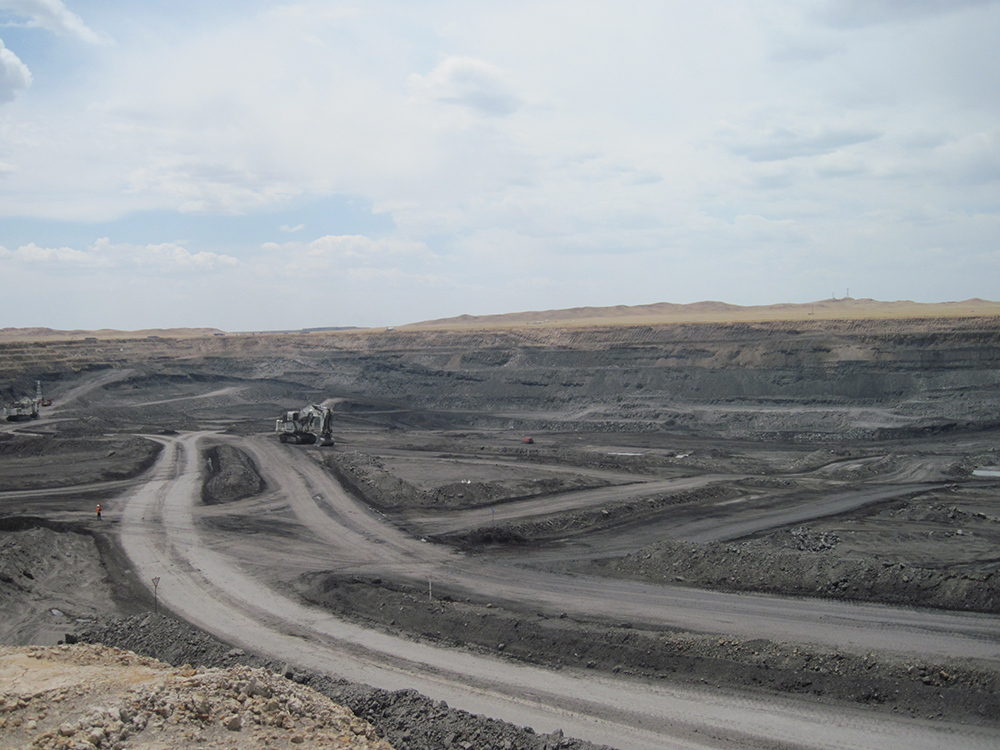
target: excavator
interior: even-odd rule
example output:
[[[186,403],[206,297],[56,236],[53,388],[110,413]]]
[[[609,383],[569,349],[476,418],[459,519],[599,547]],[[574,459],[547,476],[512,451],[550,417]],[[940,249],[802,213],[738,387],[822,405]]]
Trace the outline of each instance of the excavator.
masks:
[[[25,421],[39,418],[39,406],[48,406],[52,404],[52,399],[43,399],[41,391],[41,385],[40,381],[36,381],[36,394],[33,398],[27,396],[7,404],[4,408],[4,413],[6,420],[14,422]]]
[[[311,404],[301,409],[287,412],[276,420],[275,430],[279,435],[279,440],[283,443],[306,444],[314,444],[318,441],[320,445],[325,447],[334,446],[334,441],[332,437],[332,429],[333,411],[328,407]]]

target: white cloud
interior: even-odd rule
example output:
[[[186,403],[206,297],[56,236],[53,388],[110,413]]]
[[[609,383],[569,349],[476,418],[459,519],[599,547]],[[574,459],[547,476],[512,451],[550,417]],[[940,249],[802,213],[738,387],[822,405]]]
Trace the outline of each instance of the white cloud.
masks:
[[[963,185],[980,185],[1000,181],[1000,127],[988,131],[971,134],[955,141],[941,146],[936,150],[939,161],[936,169],[940,175],[951,182]]]
[[[29,18],[25,25],[43,28],[58,33],[76,37],[86,42],[96,44],[108,41],[107,37],[102,37],[89,28],[79,16],[69,10],[61,0],[0,0],[0,9],[7,9],[19,16]]]
[[[12,51],[6,48],[2,40],[0,40],[0,102],[12,101],[19,92],[28,88],[32,82],[32,76],[28,68]]]
[[[239,266],[239,260],[228,255],[204,251],[192,252],[177,244],[169,243],[143,245],[123,244],[113,245],[108,238],[100,238],[89,250],[96,255],[115,258],[120,265],[169,272],[209,272]]]
[[[113,244],[107,237],[99,239],[85,251],[77,250],[70,247],[48,248],[37,246],[34,242],[24,245],[13,251],[0,247],[0,258],[20,265],[33,266],[46,266],[55,271],[71,271],[85,269],[138,269],[150,272],[181,273],[190,272],[210,272],[239,265],[239,261],[233,257],[204,251],[192,253],[180,245],[172,243],[137,245],[127,243]]]
[[[326,235],[310,242],[266,243],[261,248],[268,252],[268,259],[263,262],[270,269],[275,269],[274,260],[284,273],[330,270],[345,272],[352,269],[368,268],[395,269],[399,266],[434,259],[434,255],[423,242],[397,238],[373,239],[363,235]]]
[[[38,264],[47,264],[65,268],[96,267],[109,266],[108,260],[97,255],[91,254],[68,247],[54,248],[45,248],[39,247],[32,242],[13,251],[0,247],[0,257],[16,263],[33,265]]]
[[[731,146],[733,153],[746,157],[751,161],[760,162],[785,160],[800,157],[811,157],[830,154],[845,148],[874,140],[882,134],[876,130],[856,130],[824,128],[818,132],[804,133],[784,128],[776,128],[761,138]]]
[[[747,303],[829,296],[828,278],[865,266],[872,297],[920,280],[925,291],[969,287],[964,296],[1000,297],[1000,275],[966,273],[958,259],[995,245],[998,85],[994,34],[999,3],[798,2],[794,0],[667,0],[622,6],[605,0],[503,3],[368,2],[345,12],[308,0],[248,10],[208,3],[198,12],[172,18],[169,4],[136,4],[129,16],[100,15],[117,41],[74,59],[72,73],[46,70],[46,86],[6,107],[0,125],[0,215],[25,223],[54,218],[36,248],[23,251],[17,269],[92,268],[123,278],[146,274],[151,297],[160,275],[191,282],[214,270],[245,283],[217,306],[257,320],[280,314],[265,302],[279,285],[293,293],[297,277],[335,286],[351,324],[542,306],[715,298]],[[316,208],[355,202],[386,217],[382,231],[352,220],[352,210]],[[953,266],[939,265],[922,247],[950,248]],[[136,245],[90,245],[98,234],[136,239]],[[280,311],[282,328],[307,312]],[[298,325],[338,324],[308,317]],[[140,233],[146,215],[152,217],[148,238]],[[906,265],[906,275],[884,270]]]
[[[523,103],[508,84],[501,68],[472,57],[454,56],[445,59],[427,75],[412,74],[408,80],[416,97],[464,107],[486,116],[506,116],[518,110]]]
[[[200,158],[178,158],[158,159],[148,166],[133,171],[129,179],[129,191],[137,194],[148,193],[160,194],[174,199],[180,212],[196,214],[208,213],[238,215],[258,207],[284,201],[302,193],[302,188],[283,180],[274,180],[273,176],[261,174],[241,156],[229,163],[218,161],[218,157],[205,155]]]
[[[832,26],[849,29],[873,25],[905,22],[923,18],[940,16],[970,8],[982,7],[996,4],[998,0],[827,0],[814,11],[817,17]]]

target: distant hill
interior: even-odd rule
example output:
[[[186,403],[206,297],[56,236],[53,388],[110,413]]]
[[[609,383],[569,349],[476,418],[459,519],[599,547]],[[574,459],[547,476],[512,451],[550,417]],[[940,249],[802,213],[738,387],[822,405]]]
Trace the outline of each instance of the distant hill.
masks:
[[[0,340],[9,340],[41,341],[49,339],[82,339],[92,337],[105,339],[142,338],[153,336],[168,338],[177,338],[200,337],[215,335],[224,335],[224,331],[214,328],[193,328],[147,329],[128,331],[109,329],[87,330],[78,329],[72,330],[59,330],[41,327],[23,328],[14,328],[9,327],[0,329]]]
[[[758,306],[740,306],[714,301],[706,301],[689,304],[660,303],[632,306],[621,305],[610,307],[582,307],[559,310],[536,311],[477,316],[465,315],[410,324],[399,327],[405,329],[501,328],[527,326],[552,327],[610,325],[652,325],[673,323],[794,321],[799,320],[903,319],[957,317],[985,317],[1000,316],[1000,303],[976,298],[959,302],[925,303],[844,298],[823,300],[811,303]]]
[[[632,326],[689,323],[724,323],[788,321],[971,318],[1000,317],[1000,303],[976,298],[958,302],[926,303],[843,298],[823,300],[811,303],[758,306],[740,306],[717,301],[705,301],[689,304],[659,303],[632,306],[590,307],[484,315],[466,315],[387,327],[403,331],[430,330],[476,330],[530,327],[566,328],[623,325]],[[248,332],[228,333],[215,328],[181,328],[126,331],[110,329],[88,330],[60,330],[39,327],[25,328],[0,328],[0,341],[16,342],[96,339],[197,338],[248,335]],[[257,331],[256,334],[350,334],[383,328],[367,329],[350,326],[331,326],[281,331]]]

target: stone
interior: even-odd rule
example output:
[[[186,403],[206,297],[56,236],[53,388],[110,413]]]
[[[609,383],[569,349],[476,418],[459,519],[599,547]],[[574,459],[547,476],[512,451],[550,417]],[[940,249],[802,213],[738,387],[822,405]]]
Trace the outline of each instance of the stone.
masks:
[[[103,729],[99,727],[94,727],[86,734],[86,741],[95,747],[99,747],[105,738],[106,735]]]

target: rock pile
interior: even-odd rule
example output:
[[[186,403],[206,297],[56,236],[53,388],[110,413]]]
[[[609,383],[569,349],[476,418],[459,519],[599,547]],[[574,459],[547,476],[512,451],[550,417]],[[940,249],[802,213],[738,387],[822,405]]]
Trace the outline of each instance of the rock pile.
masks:
[[[40,750],[67,750],[238,747],[242,749],[312,747],[359,750],[392,750],[371,725],[320,694],[263,669],[240,666],[229,668],[173,668],[152,659],[99,645],[76,644],[49,648],[27,647],[0,648],[0,748],[36,748]]]

